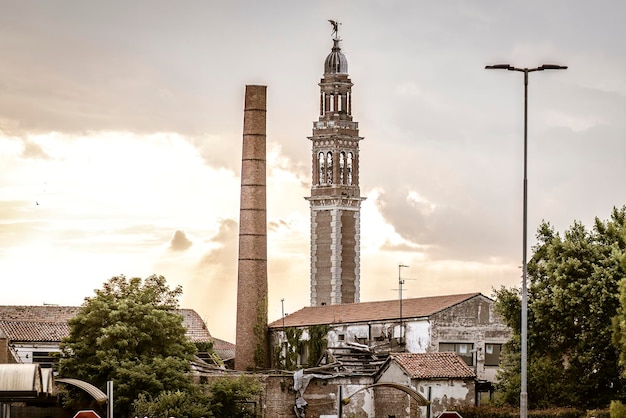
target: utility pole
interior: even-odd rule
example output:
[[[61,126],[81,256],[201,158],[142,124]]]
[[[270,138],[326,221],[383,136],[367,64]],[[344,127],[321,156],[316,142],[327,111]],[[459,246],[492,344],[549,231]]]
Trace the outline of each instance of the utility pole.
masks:
[[[398,266],[398,278],[399,290],[400,318],[400,328],[399,332],[400,336],[399,341],[402,346],[403,344],[403,321],[402,300],[402,293],[403,285],[405,281],[401,277],[401,269],[403,268],[407,268],[410,266],[406,265],[400,264]]]

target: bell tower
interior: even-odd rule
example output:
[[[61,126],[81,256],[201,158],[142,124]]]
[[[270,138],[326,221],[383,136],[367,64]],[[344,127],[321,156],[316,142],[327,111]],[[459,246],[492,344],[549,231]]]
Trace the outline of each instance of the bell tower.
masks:
[[[341,51],[338,30],[339,23],[331,20],[333,47],[324,64],[324,74],[319,84],[320,90],[319,120],[313,123],[312,137],[308,137],[312,144],[312,179],[311,196],[306,199],[310,202],[311,224],[311,306],[359,302],[360,286],[360,205],[364,198],[360,196],[359,179],[359,146],[358,123],[352,119],[352,83],[348,76],[348,64],[345,56]]]

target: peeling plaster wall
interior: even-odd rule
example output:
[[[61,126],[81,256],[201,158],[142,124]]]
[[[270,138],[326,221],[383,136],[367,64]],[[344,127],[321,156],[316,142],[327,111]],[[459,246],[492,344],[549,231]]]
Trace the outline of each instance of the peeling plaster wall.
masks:
[[[456,407],[473,406],[475,403],[475,385],[473,380],[455,380],[449,379],[443,380],[419,380],[413,379],[411,386],[417,390],[424,398],[428,399],[430,389],[431,411],[431,416],[434,418],[446,410],[455,409]],[[426,408],[422,407],[425,417]]]
[[[431,331],[428,352],[439,352],[439,343],[469,343],[474,344],[474,366],[478,380],[496,381],[497,366],[485,366],[485,344],[503,344],[511,338],[511,332],[502,319],[495,311],[495,304],[491,299],[481,296],[459,304],[430,317],[431,323]]]
[[[395,383],[404,384],[410,387],[410,379],[398,364],[394,362],[387,363],[386,369],[382,372],[380,376],[376,381],[376,383]]]
[[[407,321],[405,325],[405,333],[406,351],[412,353],[423,353],[428,351],[430,341],[431,325],[426,319],[420,319],[422,320]]]
[[[414,389],[426,399],[431,400],[431,417],[435,417],[445,410],[461,406],[472,406],[475,402],[475,382],[471,379],[466,380],[458,379],[434,379],[426,380],[410,379],[401,367],[394,362],[390,362],[375,383],[395,383],[404,384]],[[377,389],[380,395],[376,400],[377,413],[389,411],[398,413],[399,409],[408,416],[427,417],[427,408],[410,402],[407,395],[401,392],[388,389]],[[384,416],[382,413],[375,416]]]

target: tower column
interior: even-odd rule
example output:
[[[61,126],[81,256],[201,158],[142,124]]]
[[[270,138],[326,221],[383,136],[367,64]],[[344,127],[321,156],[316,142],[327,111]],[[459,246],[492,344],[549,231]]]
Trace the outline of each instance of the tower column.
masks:
[[[247,85],[245,95],[241,179],[237,303],[237,315],[235,369],[242,371],[268,367],[267,321],[268,313],[267,251],[266,184],[266,86]]]
[[[352,83],[348,76],[346,56],[341,52],[339,37],[334,37],[332,51],[325,59],[323,79],[319,82],[321,106],[321,114],[313,126],[313,135],[309,138],[312,142],[312,179],[311,194],[309,198],[311,213],[311,305],[316,306],[327,304],[333,304],[358,302],[360,298],[360,204],[364,198],[360,197],[358,156],[359,142],[362,138],[358,136],[358,123],[352,120],[351,93]],[[335,35],[339,26],[337,22],[332,21]]]

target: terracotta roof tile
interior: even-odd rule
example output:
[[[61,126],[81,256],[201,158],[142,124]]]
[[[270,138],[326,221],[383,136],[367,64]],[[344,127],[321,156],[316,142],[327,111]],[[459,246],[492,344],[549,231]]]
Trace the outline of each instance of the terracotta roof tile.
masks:
[[[186,334],[192,341],[197,342],[210,342],[212,339],[211,335],[206,325],[198,313],[191,309],[179,309],[178,313],[183,316],[183,323],[187,330]]]
[[[4,333],[9,341],[18,341],[22,342],[26,341],[37,342],[58,342],[69,334],[69,327],[67,322],[49,322],[27,321],[0,321],[0,328]]]
[[[9,340],[17,342],[26,342],[30,341],[37,342],[52,342],[59,341],[69,334],[69,327],[66,323],[80,311],[81,307],[59,306],[47,306],[0,306],[0,333],[6,334]],[[179,309],[178,313],[183,316],[183,323],[187,330],[186,335],[194,342],[208,342],[212,340],[210,333],[200,316],[193,309]]]
[[[235,358],[235,344],[216,338],[212,340],[214,341],[213,348],[222,360],[226,361]]]
[[[401,353],[391,354],[390,358],[397,362],[405,371],[410,378],[425,379],[450,378],[473,378],[476,376],[474,371],[470,368],[458,354],[450,352],[434,352],[432,353]]]
[[[391,300],[387,301],[367,302],[335,305],[328,305],[312,307],[306,307],[285,317],[284,326],[302,326],[339,323],[350,323],[380,320],[390,320],[399,318],[399,300]],[[481,294],[477,293],[468,293],[466,294],[448,295],[406,299],[402,301],[403,318],[425,317],[431,315]],[[280,319],[269,324],[269,328],[281,328],[284,322]]]

